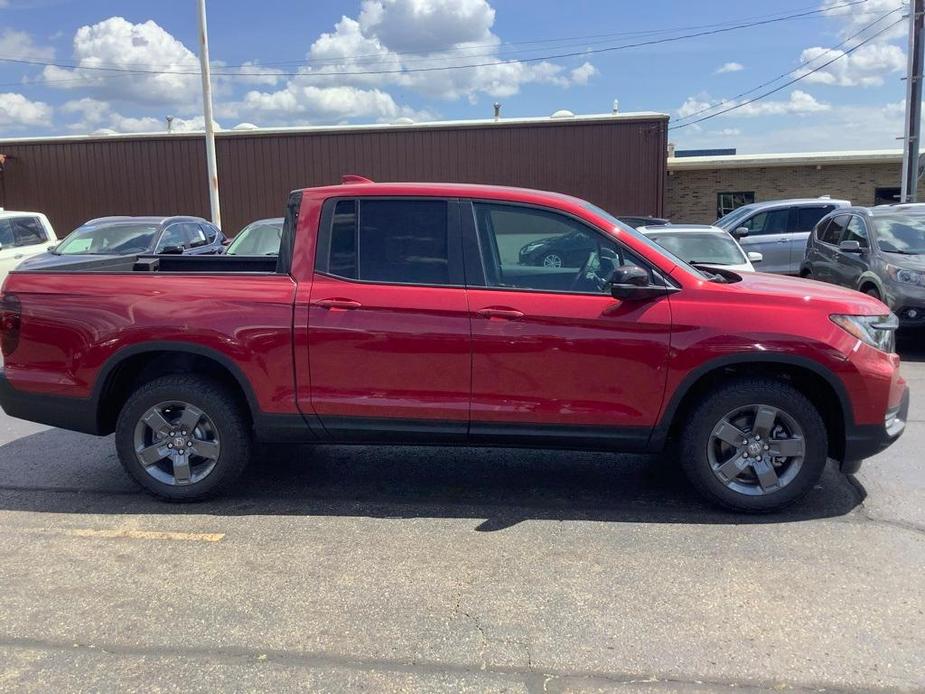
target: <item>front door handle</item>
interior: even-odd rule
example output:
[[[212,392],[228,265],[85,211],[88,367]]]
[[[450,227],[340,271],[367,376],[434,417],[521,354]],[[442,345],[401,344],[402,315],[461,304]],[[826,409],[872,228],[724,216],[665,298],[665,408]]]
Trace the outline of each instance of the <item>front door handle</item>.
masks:
[[[321,308],[339,310],[353,310],[361,308],[362,304],[356,301],[345,299],[329,298],[313,302],[313,305]]]
[[[787,243],[789,240],[790,239],[782,238],[780,239],[778,239],[777,243]]]
[[[24,254],[21,253],[14,256],[14,259],[20,259],[24,257]]]
[[[498,307],[487,307],[477,311],[477,315],[481,317],[490,319],[495,318],[514,320],[520,319],[524,316],[523,312],[514,309]]]

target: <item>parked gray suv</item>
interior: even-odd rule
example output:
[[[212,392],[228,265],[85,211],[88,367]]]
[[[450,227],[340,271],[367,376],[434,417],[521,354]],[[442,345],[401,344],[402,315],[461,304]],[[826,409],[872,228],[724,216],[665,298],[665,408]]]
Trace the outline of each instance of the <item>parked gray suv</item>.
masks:
[[[722,228],[735,237],[746,252],[757,252],[763,255],[761,271],[775,273],[795,275],[799,272],[807,237],[820,219],[837,208],[850,207],[850,201],[832,199],[826,196],[817,198],[778,200],[754,203],[740,207],[720,218],[712,225]]]
[[[801,276],[853,288],[882,300],[897,314],[902,327],[925,326],[925,209],[920,207],[884,205],[870,208],[852,207],[838,210],[822,219],[808,239],[800,272]]]

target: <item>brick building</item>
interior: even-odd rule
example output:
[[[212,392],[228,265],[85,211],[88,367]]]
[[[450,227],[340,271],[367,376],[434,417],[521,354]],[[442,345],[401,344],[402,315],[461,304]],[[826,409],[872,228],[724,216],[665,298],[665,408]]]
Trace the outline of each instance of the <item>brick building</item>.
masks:
[[[902,154],[901,150],[878,150],[858,152],[835,152],[688,157],[668,157],[668,175],[665,198],[665,215],[676,222],[710,223],[723,213],[743,204],[784,198],[829,196],[848,200],[861,205],[872,205],[897,201],[899,197]],[[919,185],[919,198],[925,191],[925,186]]]

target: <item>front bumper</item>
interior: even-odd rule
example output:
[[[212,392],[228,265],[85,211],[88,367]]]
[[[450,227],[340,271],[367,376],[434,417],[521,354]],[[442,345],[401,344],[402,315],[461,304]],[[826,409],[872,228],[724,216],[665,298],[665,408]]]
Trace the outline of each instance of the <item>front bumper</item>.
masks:
[[[899,406],[890,410],[885,414],[883,425],[870,425],[856,426],[846,433],[845,452],[841,466],[841,470],[846,473],[853,473],[858,471],[863,460],[881,452],[894,443],[904,432],[908,414],[910,395],[908,386],[904,386],[903,392]]]

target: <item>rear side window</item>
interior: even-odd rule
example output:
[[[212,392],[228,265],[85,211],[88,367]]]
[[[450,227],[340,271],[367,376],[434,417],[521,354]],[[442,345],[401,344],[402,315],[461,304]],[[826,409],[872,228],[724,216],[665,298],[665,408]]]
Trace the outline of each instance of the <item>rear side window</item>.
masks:
[[[435,285],[451,285],[451,276],[448,231],[448,203],[444,200],[371,200],[341,200],[336,203],[332,219],[327,270],[331,274],[346,278],[372,282]]]
[[[835,205],[820,206],[800,207],[796,208],[795,218],[793,231],[800,232],[811,231],[823,217],[835,209]]]
[[[46,232],[40,220],[36,217],[15,217],[0,221],[0,243],[5,247],[16,247],[42,244],[47,243]]]
[[[837,245],[841,239],[849,219],[849,215],[840,215],[830,220],[825,228],[821,230],[817,237],[821,242],[833,245]]]

